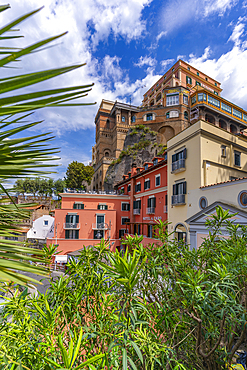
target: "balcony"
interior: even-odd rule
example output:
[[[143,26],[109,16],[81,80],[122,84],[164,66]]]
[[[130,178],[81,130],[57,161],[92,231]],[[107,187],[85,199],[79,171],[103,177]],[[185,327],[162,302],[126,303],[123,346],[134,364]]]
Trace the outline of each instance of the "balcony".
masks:
[[[172,171],[172,173],[177,172],[184,170],[185,170],[185,159],[180,159],[177,161],[172,163],[171,173]]]
[[[136,215],[140,215],[140,209],[133,209],[133,214]]]
[[[78,229],[76,230],[80,229],[80,223],[64,223],[64,227],[62,227],[66,230],[73,229]]]
[[[167,205],[164,205],[164,213],[167,213],[168,212],[168,208]]]
[[[155,207],[148,207],[146,211],[147,214],[155,214]]]
[[[108,230],[108,228],[107,224],[103,223],[93,223],[92,225],[92,229],[95,230]]]
[[[177,195],[173,195],[172,197],[172,201],[171,202],[173,206],[180,205],[186,204],[185,203],[185,194],[181,194]]]

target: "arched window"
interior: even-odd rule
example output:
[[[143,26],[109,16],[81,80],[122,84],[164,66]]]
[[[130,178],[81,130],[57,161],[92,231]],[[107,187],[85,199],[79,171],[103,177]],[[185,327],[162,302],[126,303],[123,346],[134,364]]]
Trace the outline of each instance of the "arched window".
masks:
[[[156,103],[157,102],[161,99],[161,93],[159,93],[156,99]]]
[[[187,232],[185,226],[182,224],[178,224],[175,229],[175,237],[178,241],[182,241],[186,243],[187,241]]]
[[[237,132],[238,131],[236,126],[232,124],[230,126],[230,132],[236,134]]]
[[[188,120],[188,112],[186,110],[184,113],[184,119]]]
[[[150,106],[153,106],[154,105],[154,101],[153,99],[150,103]]]
[[[219,122],[220,129],[221,128],[227,130],[227,124],[224,120],[220,119]]]
[[[107,119],[106,124],[106,128],[109,129],[110,129],[110,121],[111,120]]]
[[[205,117],[205,121],[211,123],[211,124],[215,124],[215,120],[214,116],[210,115],[211,114],[206,114]]]

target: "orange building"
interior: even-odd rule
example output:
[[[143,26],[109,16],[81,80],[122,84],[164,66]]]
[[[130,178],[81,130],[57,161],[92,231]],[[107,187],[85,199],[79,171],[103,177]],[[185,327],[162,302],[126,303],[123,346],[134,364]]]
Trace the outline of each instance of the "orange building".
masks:
[[[111,250],[123,248],[121,241],[126,233],[144,235],[144,245],[155,241],[154,234],[154,228],[156,221],[160,219],[164,221],[167,219],[167,164],[164,158],[155,157],[151,163],[144,163],[143,167],[139,168],[133,165],[132,170],[128,175],[124,175],[123,180],[117,185],[118,192],[106,194],[104,191],[101,195],[95,192],[85,193],[74,193],[70,192],[61,194],[62,200],[61,209],[55,209],[54,237],[47,240],[47,244],[58,244],[58,252],[65,254],[79,250],[84,246],[93,246],[99,243],[100,238],[109,239]]]

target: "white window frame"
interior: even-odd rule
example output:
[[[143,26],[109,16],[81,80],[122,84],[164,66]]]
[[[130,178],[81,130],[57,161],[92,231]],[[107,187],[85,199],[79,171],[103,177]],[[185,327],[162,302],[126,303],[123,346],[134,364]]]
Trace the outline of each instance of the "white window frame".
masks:
[[[146,178],[144,181],[144,185],[145,187],[145,182],[149,181],[149,188],[143,189],[145,190],[149,190],[150,188],[150,178]]]
[[[138,182],[137,184],[136,182],[136,186],[141,184],[141,182]],[[136,193],[141,191],[142,190],[137,190]]]
[[[174,106],[179,105],[179,94],[174,94],[170,95],[166,95],[166,106]]]
[[[130,203],[128,202],[121,202],[121,211],[125,212],[129,212],[129,210],[124,210],[122,209],[123,205],[124,204],[128,204],[130,207]]]
[[[162,175],[158,174],[156,175],[155,176],[155,187],[159,187],[161,184],[161,176]],[[156,184],[156,179],[159,177],[160,178],[159,183],[159,185]]]

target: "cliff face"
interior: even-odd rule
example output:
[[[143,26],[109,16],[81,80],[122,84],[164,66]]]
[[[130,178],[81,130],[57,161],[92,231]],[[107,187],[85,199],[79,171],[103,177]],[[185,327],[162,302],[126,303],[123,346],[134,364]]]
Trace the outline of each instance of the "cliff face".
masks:
[[[119,157],[117,160],[113,161],[107,171],[105,179],[104,184],[106,190],[113,190],[114,186],[119,182],[122,181],[122,176],[130,171],[132,163],[136,163],[137,167],[141,167],[144,162],[150,162],[154,156],[161,154],[160,152],[163,152],[164,146],[160,143],[162,142],[162,138],[157,132],[153,131],[148,127],[143,125],[139,125],[131,128],[128,132],[125,139],[123,151],[121,152]]]

